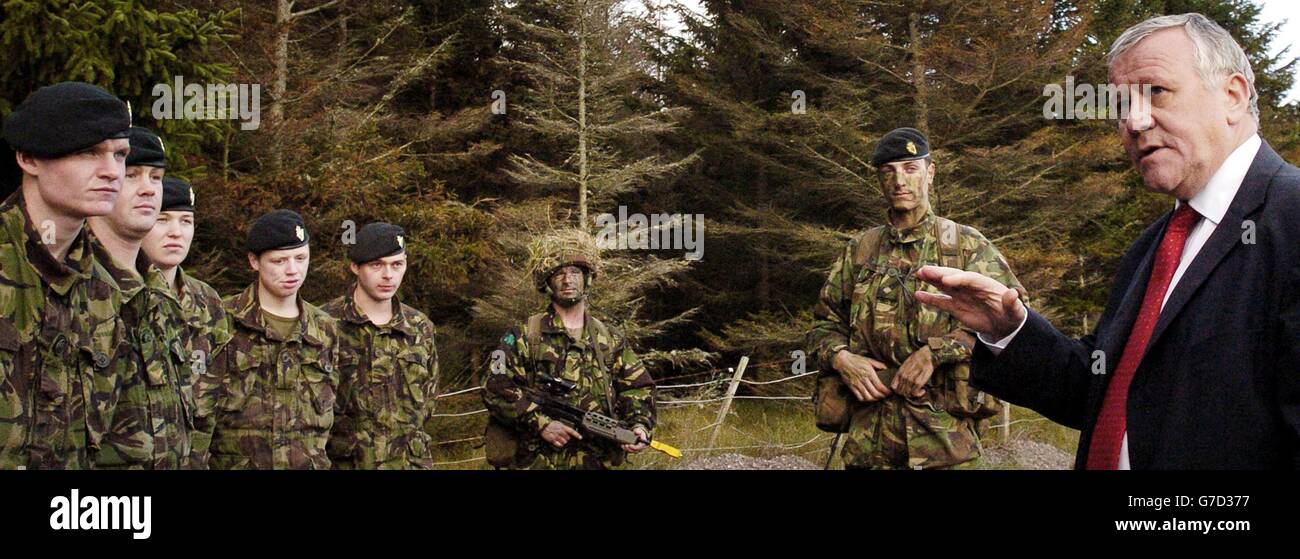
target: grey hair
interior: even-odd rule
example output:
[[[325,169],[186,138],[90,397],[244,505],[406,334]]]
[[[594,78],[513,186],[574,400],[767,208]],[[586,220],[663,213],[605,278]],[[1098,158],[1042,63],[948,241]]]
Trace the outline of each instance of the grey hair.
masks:
[[[1154,32],[1167,28],[1182,27],[1193,44],[1193,52],[1196,69],[1205,86],[1209,87],[1234,73],[1243,74],[1248,87],[1250,113],[1259,120],[1258,95],[1255,85],[1255,77],[1248,58],[1241,47],[1231,35],[1214,21],[1199,13],[1187,13],[1154,17],[1135,25],[1124,31],[1113,43],[1107,56],[1107,64],[1112,65],[1115,60]]]

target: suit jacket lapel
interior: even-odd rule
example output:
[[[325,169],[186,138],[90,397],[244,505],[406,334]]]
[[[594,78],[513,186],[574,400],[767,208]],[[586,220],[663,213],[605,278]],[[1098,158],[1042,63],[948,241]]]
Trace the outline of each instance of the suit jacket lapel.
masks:
[[[1269,182],[1281,166],[1282,160],[1265,141],[1261,146],[1226,214],[1189,266],[1170,295],[1162,310],[1147,347],[1148,351],[1222,260],[1233,248],[1242,242],[1242,221],[1263,203]]]
[[[1107,376],[1114,372],[1122,356],[1122,352],[1140,309],[1152,269],[1156,250],[1163,236],[1163,231],[1172,213],[1167,213],[1160,218],[1155,226],[1156,234],[1152,235],[1143,257],[1130,280],[1123,298],[1112,321],[1113,326],[1100,333],[1098,346],[1107,358]]]

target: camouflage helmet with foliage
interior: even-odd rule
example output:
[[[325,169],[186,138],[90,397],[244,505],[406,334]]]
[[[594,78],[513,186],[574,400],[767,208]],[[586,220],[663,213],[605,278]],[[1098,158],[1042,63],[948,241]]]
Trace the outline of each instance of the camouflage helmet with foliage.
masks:
[[[589,283],[598,274],[601,264],[598,244],[591,235],[579,229],[561,229],[552,232],[533,242],[530,249],[529,269],[538,292],[546,293],[548,280],[560,269],[566,266],[577,266],[586,270]]]

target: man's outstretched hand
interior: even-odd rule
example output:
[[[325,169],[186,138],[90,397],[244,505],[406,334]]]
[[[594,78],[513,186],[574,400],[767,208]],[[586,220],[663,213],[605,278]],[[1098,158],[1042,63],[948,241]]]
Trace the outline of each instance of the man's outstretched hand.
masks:
[[[980,333],[988,340],[1000,340],[1012,334],[1024,320],[1027,312],[1017,290],[1009,288],[996,280],[977,273],[942,266],[923,266],[917,273],[917,277],[941,290],[943,294],[936,294],[923,291],[916,291],[917,301],[935,307],[950,314],[965,326]]]

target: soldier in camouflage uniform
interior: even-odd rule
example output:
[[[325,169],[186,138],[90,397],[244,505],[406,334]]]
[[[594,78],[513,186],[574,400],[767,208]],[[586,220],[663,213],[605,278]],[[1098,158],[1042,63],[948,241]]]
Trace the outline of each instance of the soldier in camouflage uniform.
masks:
[[[369,224],[359,230],[349,253],[350,269],[357,281],[342,295],[321,308],[340,323],[338,356],[340,381],[337,411],[328,450],[335,469],[431,469],[430,437],[423,427],[433,411],[437,388],[438,366],[433,324],[423,313],[400,302],[396,295],[406,271],[406,236],[400,227],[383,222]]]
[[[106,267],[117,291],[114,309],[124,325],[124,335],[113,353],[112,366],[121,382],[114,420],[95,459],[96,468],[127,469],[178,469],[189,464],[194,407],[189,359],[181,340],[185,330],[179,304],[160,273],[141,250],[141,242],[154,226],[161,203],[165,156],[161,139],[146,129],[135,127],[130,129],[130,153],[127,159],[125,179],[111,214],[89,218],[95,257]]]
[[[224,305],[233,337],[220,349],[205,373],[199,376],[196,391],[198,402],[197,429],[211,434],[207,465],[213,469],[330,469],[326,447],[333,420],[339,377],[336,366],[337,324],[332,318],[297,295],[308,271],[310,253],[308,232],[300,215],[288,210],[276,210],[259,218],[251,227],[246,245],[250,264],[259,278],[240,294],[225,299]]]
[[[182,266],[189,253],[195,233],[196,199],[191,185],[179,179],[166,176],[163,180],[163,201],[158,220],[142,245],[144,251],[162,274],[167,284],[177,297],[189,329],[185,342],[195,365],[206,365],[208,361],[230,338],[229,326],[219,293],[210,285],[187,272]]]
[[[3,136],[20,171],[19,189],[0,206],[0,469],[75,469],[91,467],[116,410],[118,377],[109,362],[121,332],[113,308],[115,293],[104,269],[93,257],[85,218],[110,213],[122,183],[129,146],[130,113],[124,103],[98,87],[78,82],[64,82],[35,91],[4,120]]]
[[[935,171],[925,136],[913,129],[903,128],[888,133],[878,145],[872,158],[883,194],[890,205],[889,222],[856,236],[833,266],[815,309],[813,329],[808,333],[808,346],[825,371],[836,371],[858,403],[850,406],[852,413],[842,457],[847,468],[916,469],[974,466],[981,453],[978,422],[996,413],[1000,402],[969,388],[969,363],[974,337],[949,315],[916,303],[913,293],[918,289],[933,290],[914,275],[925,264],[940,264],[979,272],[1023,291],[999,251],[975,229],[934,215],[927,197]]]
[[[484,383],[483,399],[492,416],[485,440],[490,460],[494,466],[522,469],[605,469],[619,466],[625,461],[627,452],[641,452],[647,444],[620,445],[592,436],[585,438],[572,427],[547,416],[528,391],[537,389],[542,376],[574,382],[578,388],[565,397],[568,403],[584,410],[593,411],[630,423],[643,441],[649,440],[655,423],[654,382],[631,348],[625,336],[588,314],[586,295],[599,269],[599,256],[594,240],[584,232],[569,229],[544,238],[531,265],[536,287],[552,299],[548,310],[509,330],[492,356],[491,371]],[[514,450],[507,453],[491,447]]]
[[[204,373],[217,352],[232,337],[220,294],[208,284],[186,272],[181,265],[185,260],[191,247],[195,230],[196,199],[191,184],[172,177],[164,177],[161,209],[157,221],[143,243],[141,248],[161,273],[168,287],[179,303],[185,327],[181,341],[194,375]],[[206,434],[195,431],[192,435],[192,461],[197,462],[208,450],[209,441]],[[188,467],[203,467],[197,463],[192,463]]]

